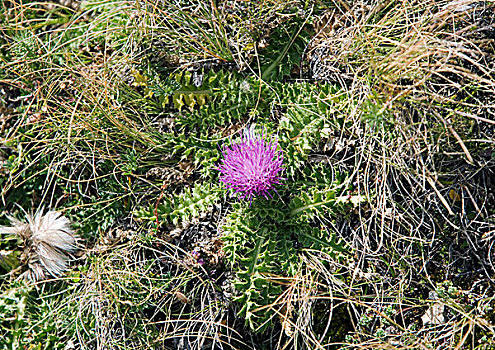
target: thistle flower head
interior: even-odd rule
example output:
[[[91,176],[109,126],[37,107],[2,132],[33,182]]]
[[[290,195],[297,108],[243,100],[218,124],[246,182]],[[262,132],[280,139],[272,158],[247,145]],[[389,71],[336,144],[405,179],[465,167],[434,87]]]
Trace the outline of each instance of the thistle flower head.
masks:
[[[39,210],[34,216],[27,214],[27,222],[23,222],[11,217],[10,219],[11,223],[10,227],[0,227],[0,233],[14,234],[20,237],[24,242],[24,255],[30,269],[24,273],[24,277],[33,281],[42,280],[47,278],[47,274],[56,277],[60,276],[68,267],[70,254],[77,250],[77,239],[70,227],[69,220],[60,214],[54,211],[49,211],[43,215],[43,210]]]
[[[250,128],[245,130],[241,139],[236,142],[230,142],[230,145],[224,144],[222,148],[223,158],[218,168],[221,174],[220,179],[228,189],[232,189],[240,198],[247,199],[251,202],[253,198],[262,195],[266,198],[271,197],[270,190],[274,189],[274,185],[279,184],[282,179],[280,176],[282,169],[283,157],[282,152],[278,147],[278,141],[276,136],[267,136],[264,130],[261,134],[255,132],[254,125]]]

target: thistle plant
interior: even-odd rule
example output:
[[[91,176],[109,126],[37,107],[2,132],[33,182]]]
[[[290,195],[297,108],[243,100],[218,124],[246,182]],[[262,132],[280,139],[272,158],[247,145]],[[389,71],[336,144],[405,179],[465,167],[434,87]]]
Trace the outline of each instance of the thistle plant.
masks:
[[[279,176],[282,171],[283,157],[282,151],[278,147],[278,140],[276,136],[268,136],[265,130],[260,134],[254,130],[254,124],[250,128],[246,128],[243,135],[239,141],[229,145],[223,144],[222,151],[223,158],[218,168],[221,174],[220,181],[224,183],[226,188],[231,190],[242,199],[249,199],[251,204],[253,198],[262,195],[266,198],[272,197],[270,190],[277,190],[273,187],[283,179]]]
[[[29,269],[20,276],[32,281],[37,281],[46,279],[51,276],[56,278],[60,276],[67,270],[70,256],[73,253],[77,250],[77,238],[70,226],[69,220],[60,214],[54,211],[49,211],[43,215],[43,210],[39,210],[34,216],[27,214],[27,223],[10,217],[11,227],[0,227],[0,233],[13,234],[22,239],[24,243],[24,250],[20,260],[26,261]]]

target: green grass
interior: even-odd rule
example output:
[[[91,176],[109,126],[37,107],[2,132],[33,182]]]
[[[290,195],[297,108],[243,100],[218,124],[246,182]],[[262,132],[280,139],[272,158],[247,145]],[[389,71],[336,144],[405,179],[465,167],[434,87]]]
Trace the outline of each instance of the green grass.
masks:
[[[495,218],[494,87],[494,2],[456,5],[452,2],[391,1],[380,5],[311,1],[227,1],[223,2],[126,0],[40,2],[11,0],[0,3],[0,225],[9,225],[8,215],[20,218],[43,207],[59,211],[69,218],[82,244],[65,276],[35,283],[17,279],[29,266],[29,241],[0,234],[0,349],[207,349],[379,349],[492,349],[494,334],[493,251]],[[270,201],[260,197],[251,203],[239,200],[222,187],[216,167],[221,157],[220,146],[253,124],[277,135],[284,157],[284,182]],[[436,322],[427,323],[424,316],[437,311]]]

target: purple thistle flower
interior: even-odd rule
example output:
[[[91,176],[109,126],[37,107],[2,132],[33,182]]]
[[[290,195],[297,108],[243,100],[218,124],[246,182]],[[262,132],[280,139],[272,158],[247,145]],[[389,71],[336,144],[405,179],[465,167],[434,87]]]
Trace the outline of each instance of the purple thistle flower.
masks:
[[[284,180],[278,175],[282,170],[283,157],[282,152],[278,147],[278,141],[276,136],[267,137],[266,133],[259,134],[254,131],[254,124],[249,129],[245,129],[244,134],[237,143],[223,144],[222,151],[223,158],[217,170],[221,172],[220,179],[225,185],[227,189],[231,189],[242,199],[248,198],[251,204],[253,197],[262,195],[266,198],[271,197],[269,190],[274,189],[274,185],[280,184],[280,180]]]

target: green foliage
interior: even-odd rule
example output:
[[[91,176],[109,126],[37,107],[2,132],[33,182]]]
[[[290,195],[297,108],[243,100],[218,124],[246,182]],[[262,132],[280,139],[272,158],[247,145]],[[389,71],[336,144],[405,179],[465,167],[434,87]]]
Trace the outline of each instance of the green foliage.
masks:
[[[234,124],[247,116],[249,112],[257,106],[261,108],[259,99],[260,87],[260,81],[250,77],[245,77],[238,73],[221,70],[217,72],[211,70],[207,73],[199,73],[195,75],[190,72],[186,72],[174,74],[174,82],[180,86],[163,98],[164,94],[158,94],[164,108],[168,103],[173,102],[173,106],[180,111],[176,123],[181,126],[203,133],[212,129],[223,128],[227,125]],[[198,87],[193,83],[194,77],[201,77]],[[156,92],[157,88],[150,88]]]
[[[338,120],[334,114],[332,106],[341,102],[344,97],[343,95],[337,95],[336,88],[328,84],[315,85],[310,83],[305,82],[303,83],[285,84],[276,85],[277,92],[281,99],[280,105],[287,110],[287,111],[280,121],[279,127],[280,131],[279,136],[281,146],[284,151],[284,155],[286,159],[286,172],[291,178],[295,178],[299,171],[304,168],[307,161],[308,154],[318,145],[322,137],[322,129],[329,124],[338,124]]]
[[[207,212],[210,208],[219,198],[219,192],[216,187],[202,184],[199,184],[192,188],[184,188],[183,192],[179,195],[172,196],[171,198],[162,198],[160,203],[151,203],[149,207],[140,209],[135,212],[136,219],[141,220],[156,226],[156,223],[173,224],[177,226],[181,223],[189,222],[194,218],[198,217],[202,213]]]
[[[204,131],[210,128],[219,128],[228,125],[234,124],[247,116],[250,111],[257,105],[258,101],[259,81],[252,78],[246,78],[239,74],[235,73],[228,73],[221,71],[216,73],[212,72],[205,74],[203,86],[209,89],[210,93],[210,101],[200,106],[198,110],[186,114],[178,120],[178,124],[190,126],[188,127]]]
[[[174,107],[180,111],[185,107],[192,111],[196,106],[200,107],[206,104],[211,92],[207,83],[197,86],[192,82],[192,73],[187,71],[180,73],[173,74],[174,81],[178,84],[178,88],[171,94],[171,98]],[[168,104],[170,99],[166,98],[165,97],[164,104]]]
[[[298,69],[301,61],[302,55],[311,35],[310,31],[304,27],[305,23],[303,18],[296,16],[276,27],[270,34],[267,47],[259,53],[259,58],[263,80],[268,81],[280,81],[289,76],[293,68]]]
[[[342,211],[346,210],[348,206],[352,207],[358,205],[366,200],[364,196],[352,194],[345,195],[344,191],[350,187],[345,182],[348,178],[337,173],[331,187],[322,188],[314,187],[309,189],[297,196],[295,196],[289,205],[292,215],[296,215],[304,213],[308,218],[313,218],[317,215],[321,215],[330,210],[341,209]]]
[[[211,179],[215,172],[214,165],[220,158],[220,152],[218,146],[219,141],[215,136],[211,137],[200,135],[199,137],[187,136],[183,133],[176,136],[169,135],[168,143],[170,144],[172,149],[171,154],[176,155],[180,160],[185,161],[192,160],[194,165],[204,177]]]
[[[9,250],[0,250],[0,272],[5,273],[9,272],[13,270],[19,266],[19,261],[20,253],[19,251]],[[4,247],[4,244],[1,244],[0,247]]]
[[[314,180],[310,182],[304,181],[297,182],[303,184],[299,189],[299,193],[293,197],[289,204],[290,215],[297,224],[303,227],[305,223],[312,222],[321,218],[335,217],[345,215],[348,211],[353,210],[361,204],[367,201],[365,196],[352,192],[353,189],[348,174],[341,174],[330,167],[319,164],[304,170],[302,178],[308,178]],[[335,241],[335,236],[329,236],[328,228],[317,228],[311,225],[301,231],[300,240],[307,248],[323,252],[331,256],[335,256],[335,252],[341,251],[341,243]]]
[[[317,188],[327,188],[329,184],[340,186],[347,178],[346,174],[341,174],[337,171],[336,171],[332,165],[321,162],[311,163],[302,169],[299,180],[296,183],[304,189],[308,189],[312,187]]]
[[[75,329],[70,326],[74,316],[69,313],[62,317],[58,314],[63,306],[62,302],[63,298],[56,294],[49,298],[39,298],[40,294],[30,286],[25,285],[23,281],[11,283],[8,290],[2,291],[0,295],[0,349],[10,350],[22,348],[39,349],[63,349],[66,345],[63,340],[71,332],[75,332]],[[48,293],[55,293],[60,291],[58,285],[48,289]]]
[[[363,104],[362,108],[363,112],[362,119],[370,129],[380,131],[382,130],[389,133],[392,131],[395,124],[394,117],[390,110],[390,108],[386,107],[385,102],[383,97],[377,96],[375,95],[366,100]],[[394,136],[393,132],[390,136]]]
[[[249,115],[255,108],[266,109],[268,104],[270,93],[265,85],[260,86],[260,80],[234,72],[222,70],[217,71],[211,70],[207,72],[200,71],[196,72],[184,71],[163,76],[150,69],[147,73],[142,74],[138,71],[133,71],[134,81],[132,85],[136,87],[143,87],[142,96],[143,101],[148,103],[152,100],[156,100],[156,104],[160,111],[165,110],[176,117],[175,122],[180,127],[203,134],[212,130],[217,130],[236,123]],[[126,98],[136,100],[132,95]]]
[[[239,204],[234,204],[234,210],[229,216],[223,228],[224,232],[223,238],[225,243],[224,249],[228,260],[237,272],[235,286],[238,291],[237,299],[241,304],[240,316],[245,317],[247,324],[253,329],[269,325],[268,321],[274,315],[267,310],[257,312],[253,311],[259,307],[268,305],[274,301],[281,292],[280,285],[269,280],[273,278],[278,278],[280,282],[283,277],[281,262],[291,266],[297,256],[292,246],[285,244],[287,232],[279,237],[280,230],[275,223],[277,219],[282,220],[285,215],[281,210],[264,208],[255,205],[248,209]],[[287,260],[281,259],[281,255],[291,259]],[[259,213],[263,217],[257,217]]]
[[[36,58],[38,55],[37,53],[40,48],[40,43],[36,35],[31,31],[26,30],[19,32],[19,36],[14,39],[14,43],[10,46],[11,60],[24,60]]]
[[[17,288],[12,288],[8,291],[4,291],[0,296],[0,307],[1,331],[2,349],[15,349],[22,346],[21,336],[22,328],[28,321],[26,318],[26,308],[28,295],[30,288],[24,286]]]
[[[223,71],[215,72],[211,71],[204,76],[202,85],[197,90],[206,92],[209,100],[204,99],[196,111],[193,109],[194,105],[190,106],[189,111],[180,116],[176,123],[182,126],[187,126],[193,130],[198,130],[202,132],[212,128],[217,128],[232,124],[244,117],[250,108],[254,107],[256,100],[256,96],[249,80],[236,73],[228,73]]]
[[[271,321],[275,315],[270,306],[280,295],[286,282],[296,275],[303,267],[303,261],[301,257],[305,250],[318,250],[338,260],[344,259],[347,249],[344,243],[336,239],[335,234],[314,221],[302,220],[293,214],[286,208],[277,208],[278,200],[269,201],[261,199],[254,202],[249,208],[241,204],[234,204],[232,213],[228,217],[223,227],[224,233],[224,249],[228,260],[236,272],[236,279],[235,286],[237,290],[236,300],[242,304],[239,314],[245,318],[248,325],[256,331],[261,331],[273,323]]]

